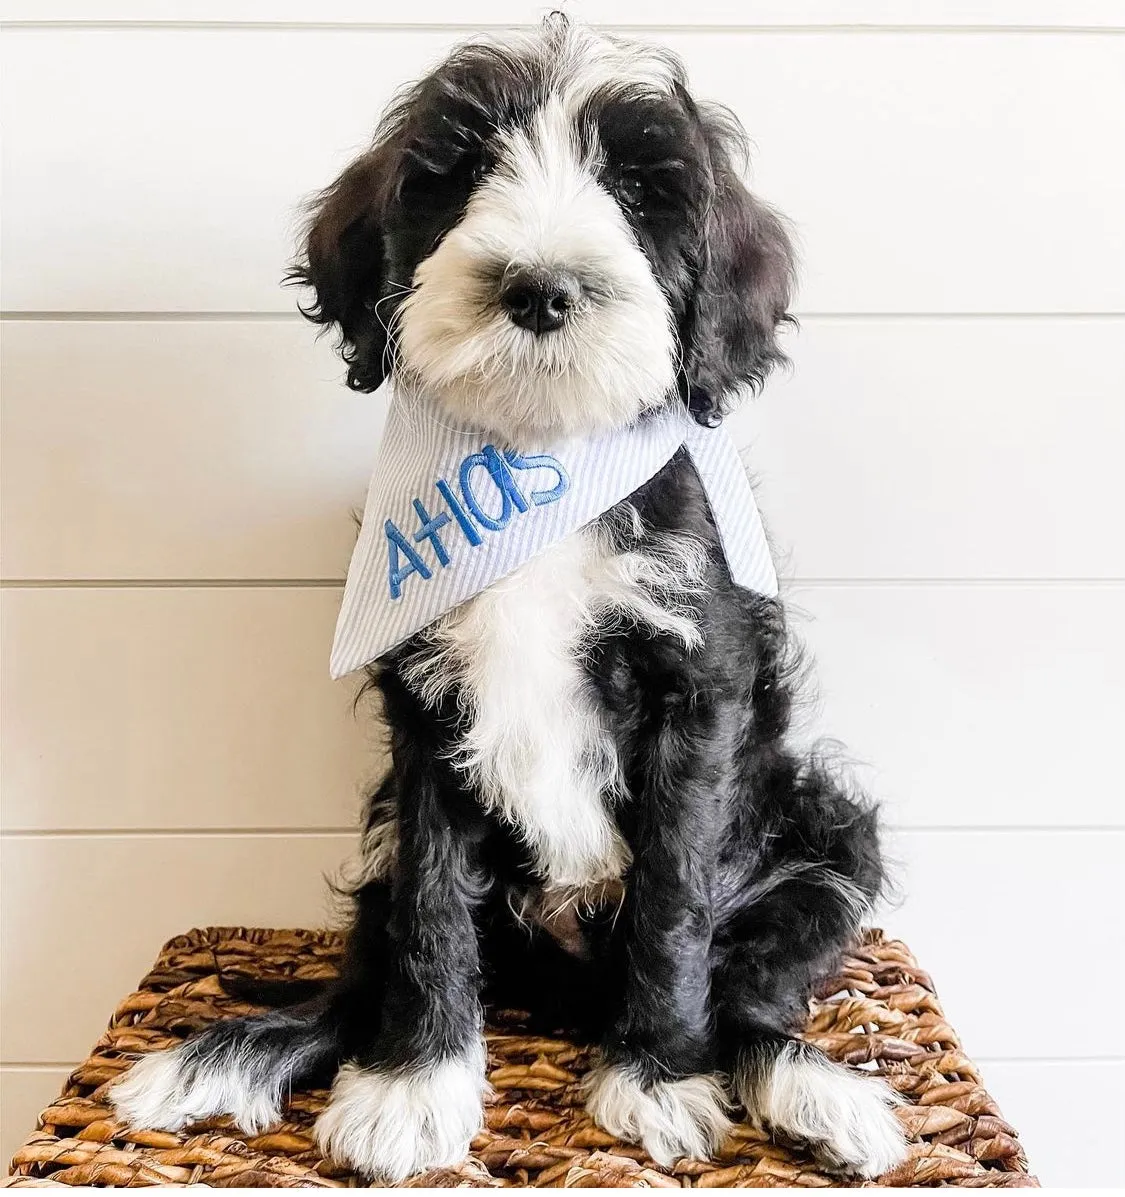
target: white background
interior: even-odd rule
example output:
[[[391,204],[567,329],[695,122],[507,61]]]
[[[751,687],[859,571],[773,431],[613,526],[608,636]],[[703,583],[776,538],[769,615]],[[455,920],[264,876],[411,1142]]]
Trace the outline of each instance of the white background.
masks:
[[[1046,1182],[1120,1183],[1125,1063],[1112,1018],[1123,984],[1120,937],[1125,561],[1125,5],[1114,0],[745,0],[741,3],[593,0],[580,11],[672,45],[685,56],[698,91],[733,105],[755,138],[755,185],[796,222],[805,260],[792,372],[738,417],[803,628],[819,659],[823,726],[847,741],[885,805],[905,901],[882,917],[935,975],[948,1011]],[[25,0],[5,5],[4,86],[3,1149],[9,1153],[167,937],[199,923],[315,924],[326,916],[322,878],[349,851],[359,792],[380,765],[370,730],[350,718],[352,684],[327,681],[327,652],[352,529],[378,427],[380,399],[345,392],[337,363],[277,283],[292,246],[298,200],[329,180],[366,139],[384,101],[472,26],[537,19],[541,7],[518,0],[412,0],[408,6],[344,0]]]

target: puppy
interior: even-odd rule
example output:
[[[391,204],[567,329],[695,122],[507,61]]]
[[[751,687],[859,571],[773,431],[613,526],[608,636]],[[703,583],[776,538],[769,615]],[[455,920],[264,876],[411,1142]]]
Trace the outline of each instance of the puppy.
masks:
[[[334,1075],[331,1099],[315,1130],[328,1156],[386,1182],[463,1158],[481,1122],[486,1085],[481,1003],[529,1008],[540,1023],[596,1038],[602,1054],[585,1087],[591,1117],[662,1164],[716,1152],[737,1106],[754,1122],[807,1144],[824,1162],[867,1178],[884,1173],[905,1154],[891,1090],[796,1039],[811,988],[856,933],[884,881],[873,808],[849,794],[822,760],[787,743],[795,659],[780,603],[732,584],[698,476],[682,451],[625,502],[412,637],[369,671],[389,722],[393,771],[369,801],[351,934],[340,979],[295,1006],[214,1026],[177,1049],[140,1060],[114,1092],[120,1116],[136,1126],[176,1129],[200,1118],[229,1113],[246,1132],[274,1123],[291,1085]],[[556,18],[531,35],[465,45],[392,104],[368,150],[318,198],[297,278],[316,296],[307,316],[337,331],[350,387],[371,392],[389,375],[405,389],[422,388],[450,418],[511,442],[556,441],[624,428],[658,406],[687,403],[701,420],[717,418],[784,358],[775,337],[789,304],[793,260],[782,222],[739,181],[744,135],[731,115],[692,99],[681,63],[668,52],[603,36]]]

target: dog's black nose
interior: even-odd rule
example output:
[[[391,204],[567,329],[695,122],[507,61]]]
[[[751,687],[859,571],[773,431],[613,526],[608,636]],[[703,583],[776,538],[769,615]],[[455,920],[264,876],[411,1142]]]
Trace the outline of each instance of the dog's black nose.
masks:
[[[580,296],[580,284],[574,275],[564,271],[522,268],[506,272],[501,286],[500,303],[515,324],[538,335],[561,327]]]

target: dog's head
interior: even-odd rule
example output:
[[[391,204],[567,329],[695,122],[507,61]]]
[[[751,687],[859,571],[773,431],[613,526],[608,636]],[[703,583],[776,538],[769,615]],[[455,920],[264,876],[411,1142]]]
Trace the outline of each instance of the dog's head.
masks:
[[[691,99],[681,63],[667,51],[618,41],[555,18],[525,37],[465,45],[399,98],[383,118],[373,145],[316,200],[302,261],[292,274],[316,292],[308,316],[338,329],[350,387],[372,391],[390,371],[404,384],[420,384],[452,415],[507,439],[549,439],[622,427],[650,408],[678,397],[725,407],[741,385],[757,386],[782,356],[774,334],[788,307],[792,270],[791,247],[778,217],[748,192],[738,175],[745,139],[735,118]]]

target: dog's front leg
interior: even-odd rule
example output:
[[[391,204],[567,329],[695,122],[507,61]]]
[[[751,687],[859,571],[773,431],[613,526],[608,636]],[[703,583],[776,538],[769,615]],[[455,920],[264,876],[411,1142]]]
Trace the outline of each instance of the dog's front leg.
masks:
[[[418,1171],[461,1161],[481,1124],[486,1072],[479,996],[479,957],[472,902],[479,888],[472,838],[455,824],[450,807],[460,792],[455,777],[434,746],[414,734],[396,737],[393,755],[399,790],[399,859],[388,927],[389,955],[381,1021],[373,1010],[369,1016],[378,1029],[338,1072],[328,1106],[316,1124],[317,1139],[325,1154],[369,1176],[395,1183]],[[349,1043],[363,1043],[362,1031],[354,1026],[346,1037]]]
[[[711,880],[724,806],[718,787],[724,774],[717,710],[699,695],[680,701],[668,694],[654,720],[657,730],[643,747],[631,788],[638,808],[618,946],[625,968],[623,1008],[604,1046],[604,1063],[588,1077],[588,1110],[597,1122],[612,1133],[641,1145],[662,1166],[682,1156],[705,1158],[714,1152],[730,1128],[725,1091],[712,1071],[714,1064],[710,1011]]]

